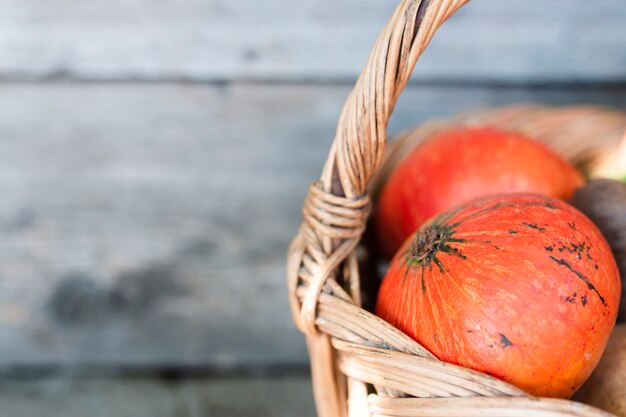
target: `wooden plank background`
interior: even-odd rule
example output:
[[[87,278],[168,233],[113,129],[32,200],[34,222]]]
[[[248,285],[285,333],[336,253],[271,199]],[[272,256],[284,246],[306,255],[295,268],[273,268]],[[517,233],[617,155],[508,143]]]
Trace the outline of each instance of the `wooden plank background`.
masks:
[[[0,399],[3,415],[14,417],[83,417],[87,416],[110,417],[239,417],[264,416],[271,417],[315,416],[310,379],[303,376],[281,375],[205,379],[194,378],[170,381],[151,378],[115,378],[108,376],[71,378],[65,377],[50,377],[34,379],[0,379]]]
[[[396,2],[368,0],[233,2],[211,0],[149,1],[7,0],[0,5],[0,275],[0,372],[22,367],[200,367],[221,372],[243,369],[305,366],[307,360],[304,343],[290,321],[285,288],[284,265],[286,248],[300,221],[300,207],[308,184],[318,176],[342,105],[376,35]],[[477,0],[449,22],[417,67],[415,80],[402,96],[389,130],[395,133],[422,121],[480,107],[522,102],[606,104],[626,109],[626,4],[621,0],[563,0],[544,2]]]
[[[0,76],[7,78],[38,79],[50,78],[140,80],[229,80],[247,78],[274,80],[352,80],[362,67],[373,41],[397,4],[396,0],[162,0],[158,1],[142,0],[4,0],[0,6]],[[624,33],[626,10],[622,0],[554,0],[538,2],[519,0],[477,0],[459,12],[440,32],[415,73],[415,79],[469,81],[495,80],[512,82],[573,80],[586,81],[623,80],[626,57],[626,37]]]

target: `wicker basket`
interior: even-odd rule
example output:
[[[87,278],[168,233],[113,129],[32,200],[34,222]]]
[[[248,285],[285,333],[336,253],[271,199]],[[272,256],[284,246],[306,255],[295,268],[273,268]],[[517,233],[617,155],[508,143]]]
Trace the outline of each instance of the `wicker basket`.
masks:
[[[289,250],[287,271],[290,300],[294,319],[299,329],[305,334],[309,351],[317,412],[320,417],[349,416],[458,416],[610,416],[605,412],[571,401],[534,397],[511,385],[481,373],[439,361],[431,353],[397,329],[362,308],[358,255],[364,251],[360,244],[372,203],[367,193],[373,193],[399,159],[424,138],[452,124],[488,124],[529,134],[541,140],[577,164],[588,165],[599,155],[617,146],[626,125],[626,114],[608,109],[589,107],[552,108],[540,106],[517,107],[469,114],[455,119],[427,124],[399,138],[393,144],[392,149],[383,156],[387,123],[396,101],[410,76],[413,66],[439,26],[468,0],[403,0],[377,40],[366,65],[344,107],[338,123],[337,133],[320,180],[311,186],[304,207],[304,221]]]

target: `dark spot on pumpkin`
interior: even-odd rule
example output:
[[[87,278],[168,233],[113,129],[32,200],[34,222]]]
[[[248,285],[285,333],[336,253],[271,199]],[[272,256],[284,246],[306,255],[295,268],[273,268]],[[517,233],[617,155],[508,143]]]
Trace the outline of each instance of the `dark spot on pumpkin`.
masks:
[[[446,271],[445,267],[444,266],[440,260],[435,256],[433,258],[433,262],[436,264],[439,269],[441,273],[445,273]]]
[[[571,303],[575,303],[577,294],[575,291],[571,296],[567,296],[565,299],[566,302]]]
[[[569,245],[562,245],[557,249],[561,253],[565,251],[572,254],[575,254],[578,259],[582,261],[583,255],[589,260],[593,260],[589,252],[591,245],[585,244],[585,242],[578,243],[574,243],[570,242]]]
[[[574,230],[577,230],[576,225],[574,221],[567,223],[570,228]]]
[[[473,333],[473,330],[469,329],[466,329],[466,333]]]
[[[500,340],[500,346],[504,349],[508,347],[513,345],[513,344],[504,334],[500,333],[499,332]]]
[[[599,269],[598,264],[594,264],[594,269],[597,270]]]
[[[433,340],[436,345],[437,343],[437,339],[436,335],[433,335]]]
[[[564,259],[558,259],[553,256],[548,257],[559,265],[564,266],[572,272],[587,285],[588,289],[594,291],[597,295],[604,306],[606,307],[608,306],[604,298],[589,279],[583,274],[579,271],[574,268]],[[583,305],[587,304],[585,302]]]
[[[538,226],[540,225],[524,222],[521,224],[532,229],[537,230],[542,232],[547,230],[546,229],[545,227]]]
[[[546,251],[551,252],[553,251],[553,247],[551,246],[545,246]]]
[[[502,250],[502,248],[497,245],[494,245],[494,248],[498,250]]]
[[[482,240],[479,242],[487,244],[491,244],[492,243],[491,240]]]
[[[556,209],[558,209],[558,207],[551,202],[550,201],[546,201],[544,205],[546,207],[553,210]]]
[[[520,233],[518,231],[513,229],[509,229],[508,232],[510,234],[516,234]]]
[[[582,305],[585,306],[587,305],[588,300],[586,295],[583,295],[581,298]]]

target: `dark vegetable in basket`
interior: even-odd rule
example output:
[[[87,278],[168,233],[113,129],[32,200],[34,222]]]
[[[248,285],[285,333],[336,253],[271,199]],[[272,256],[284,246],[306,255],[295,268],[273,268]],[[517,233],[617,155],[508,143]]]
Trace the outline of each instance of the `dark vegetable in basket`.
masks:
[[[536,395],[567,398],[585,381],[598,363],[616,319],[620,290],[618,270],[607,242],[593,223],[581,213],[563,201],[543,195],[514,193],[488,197],[454,208],[433,219],[405,242],[392,261],[379,292],[376,314],[413,338],[442,360],[493,375]]]
[[[377,228],[382,248],[386,255],[391,257],[406,238],[412,234],[427,219],[451,207],[479,197],[502,193],[517,192],[535,192],[563,199],[569,198],[574,190],[582,184],[582,177],[571,165],[542,144],[522,135],[488,127],[457,127],[438,134],[416,148],[396,167],[384,187],[378,203]]]
[[[618,322],[626,322],[626,275],[626,184],[618,181],[607,179],[592,180],[576,191],[572,198],[571,203],[590,218],[596,224],[607,240],[616,258],[622,279],[622,292],[620,309],[618,315]]]

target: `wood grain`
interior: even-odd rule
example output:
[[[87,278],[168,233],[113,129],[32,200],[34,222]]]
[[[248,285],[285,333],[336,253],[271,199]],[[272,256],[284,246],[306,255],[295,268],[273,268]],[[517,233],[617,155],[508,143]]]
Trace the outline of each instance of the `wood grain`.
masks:
[[[259,366],[302,366],[308,361],[302,336],[294,329],[288,307],[284,269],[286,248],[301,219],[300,211],[307,185],[319,176],[348,86],[239,83],[220,86],[172,84],[25,84],[0,84],[0,332],[0,371],[21,365],[140,367],[159,366],[202,366],[220,370]],[[473,108],[517,102],[572,103],[582,102],[608,104],[626,108],[625,89],[551,89],[408,87],[399,103],[389,129],[394,133],[432,117],[450,115]]]
[[[0,399],[3,415],[17,417],[83,417],[87,416],[108,417],[240,417],[262,416],[273,417],[315,416],[309,377],[305,375],[291,375],[278,377],[243,377],[216,379],[187,379],[168,381],[155,378],[77,377],[47,377],[36,379],[0,379]]]
[[[150,1],[98,0],[91,1],[65,0],[4,0],[0,7],[0,79],[175,80],[210,81],[250,79],[275,80],[353,80],[361,70],[377,33],[389,17],[396,1],[364,0],[269,0],[261,2],[254,0],[231,1],[223,0]],[[626,6],[622,0],[555,0],[542,2],[482,0],[471,3],[446,23],[416,69],[413,79],[435,81],[562,82],[624,82],[626,78]]]

